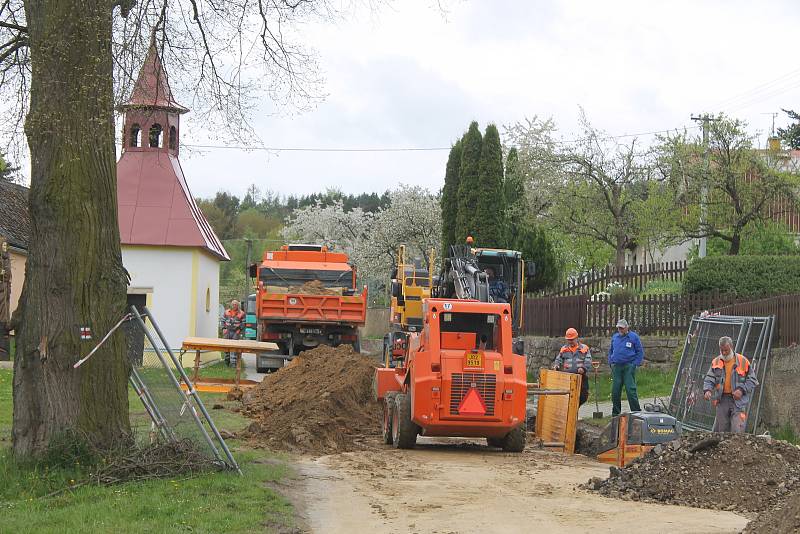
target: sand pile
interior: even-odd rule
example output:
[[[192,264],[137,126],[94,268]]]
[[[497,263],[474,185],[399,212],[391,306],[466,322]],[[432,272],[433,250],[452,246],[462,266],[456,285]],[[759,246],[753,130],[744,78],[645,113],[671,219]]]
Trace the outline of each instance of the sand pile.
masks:
[[[584,487],[608,496],[631,500],[653,501],[706,508],[744,512],[760,512],[788,499],[792,492],[800,487],[800,448],[787,443],[746,435],[716,434],[704,432],[685,433],[681,441],[653,451],[622,469],[612,467],[608,480],[593,478]]]
[[[324,346],[304,352],[284,368],[266,377],[262,383],[244,394],[242,414],[255,420],[241,435],[269,448],[315,454],[328,453],[360,449],[359,439],[367,435],[375,435],[381,432],[382,409],[373,396],[374,361],[353,351],[349,344],[335,348]]]

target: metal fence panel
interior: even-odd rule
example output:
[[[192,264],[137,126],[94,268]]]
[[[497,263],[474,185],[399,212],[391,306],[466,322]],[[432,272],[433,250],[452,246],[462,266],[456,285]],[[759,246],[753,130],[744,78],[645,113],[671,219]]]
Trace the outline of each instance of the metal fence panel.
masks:
[[[151,313],[145,308],[140,312],[135,306],[130,306],[133,323],[144,335],[141,354],[131,354],[132,374],[130,383],[142,401],[146,411],[162,438],[169,440],[189,439],[209,456],[229,468],[239,470],[238,466],[196,392],[186,372],[163,337]]]
[[[749,359],[758,379],[762,384],[766,374],[774,321],[774,317],[746,317],[713,315],[693,316],[687,335],[669,402],[669,412],[679,420],[686,428],[711,430],[715,419],[715,407],[703,398],[703,379],[713,360],[719,353],[719,339],[724,336],[730,337],[735,342],[735,351],[742,354]],[[761,385],[754,391],[748,411],[748,432],[755,432],[759,422],[761,395]]]

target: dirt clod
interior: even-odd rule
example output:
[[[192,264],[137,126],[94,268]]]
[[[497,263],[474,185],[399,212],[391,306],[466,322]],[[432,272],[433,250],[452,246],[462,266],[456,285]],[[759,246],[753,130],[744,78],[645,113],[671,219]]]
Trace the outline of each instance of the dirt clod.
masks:
[[[790,534],[800,532],[800,491],[795,491],[791,496],[784,500],[780,501],[770,509],[762,513],[755,519],[749,523],[743,534]]]
[[[231,401],[238,401],[242,399],[244,392],[241,388],[237,387],[232,387],[228,392],[226,396],[226,400]]]
[[[785,502],[792,491],[800,487],[800,448],[784,442],[767,440],[749,435],[715,434],[704,432],[692,432],[684,435],[680,444],[654,450],[620,470],[612,466],[607,480],[591,480],[582,487],[616,498],[660,502],[744,513],[765,511],[776,503]]]
[[[243,399],[243,414],[255,420],[242,434],[256,443],[270,448],[304,453],[317,454],[356,450],[360,448],[360,438],[380,433],[381,407],[373,398],[372,384],[375,372],[375,361],[355,353],[348,344],[336,348],[324,346],[305,352],[292,360],[291,364],[266,377],[260,385],[247,392]]]

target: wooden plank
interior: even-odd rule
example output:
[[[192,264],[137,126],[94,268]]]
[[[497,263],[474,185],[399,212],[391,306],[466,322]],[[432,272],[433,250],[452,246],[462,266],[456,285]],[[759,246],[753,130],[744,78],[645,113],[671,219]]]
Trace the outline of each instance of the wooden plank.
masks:
[[[536,436],[545,443],[563,444],[559,449],[570,454],[574,453],[575,440],[577,424],[579,392],[579,375],[546,369],[540,369],[539,391],[555,390],[554,395],[540,394],[538,401],[538,410],[536,420]],[[564,390],[569,391],[568,395],[563,394]]]
[[[279,348],[275,343],[269,342],[262,342],[250,340],[239,340],[215,338],[188,337],[183,340],[182,349],[187,350],[200,350],[230,352],[243,352],[254,353],[266,351],[274,351]]]

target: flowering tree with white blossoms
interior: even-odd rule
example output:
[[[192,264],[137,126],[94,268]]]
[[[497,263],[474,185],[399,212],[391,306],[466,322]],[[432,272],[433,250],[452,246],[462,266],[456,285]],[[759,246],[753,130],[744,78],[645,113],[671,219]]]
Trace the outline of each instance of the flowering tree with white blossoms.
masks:
[[[283,236],[288,240],[328,245],[331,249],[340,250],[348,254],[362,276],[374,280],[386,280],[394,262],[399,245],[406,244],[409,257],[419,256],[430,269],[431,263],[430,251],[440,249],[441,211],[437,197],[422,187],[402,185],[390,192],[390,203],[388,207],[375,213],[368,213],[358,208],[345,212],[340,201],[327,206],[316,205],[298,209],[287,219]]]

